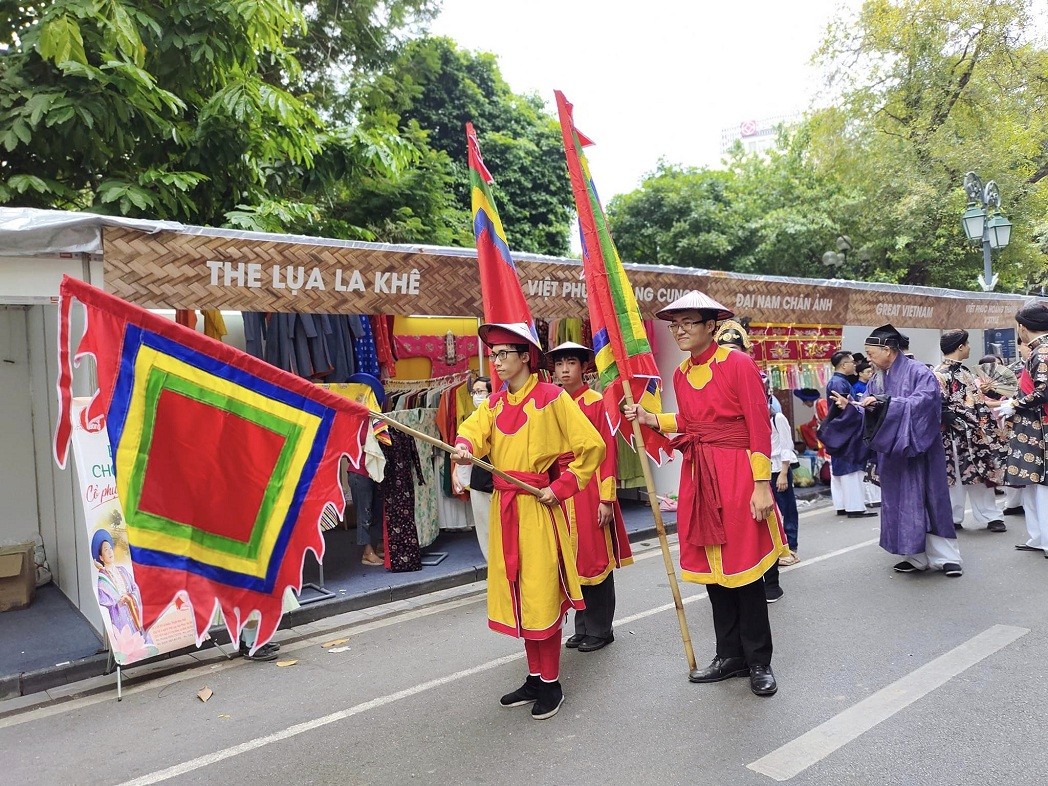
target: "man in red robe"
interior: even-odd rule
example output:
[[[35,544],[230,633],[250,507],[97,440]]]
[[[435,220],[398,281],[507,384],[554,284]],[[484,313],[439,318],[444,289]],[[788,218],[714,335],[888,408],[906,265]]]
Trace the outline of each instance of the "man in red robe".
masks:
[[[789,551],[771,490],[771,431],[764,386],[754,361],[748,355],[718,346],[714,340],[718,320],[731,318],[733,313],[701,292],[691,291],[656,314],[666,322],[679,347],[690,355],[675,372],[673,382],[680,413],[655,415],[638,406],[624,408],[627,418],[667,433],[680,433],[672,445],[684,454],[678,508],[678,528],[682,579],[707,585],[713,613],[717,653],[708,668],[693,670],[688,679],[698,683],[716,682],[733,677],[749,676],[752,693],[768,697],[778,689],[770,664],[773,646],[762,575]]]
[[[615,607],[614,569],[633,563],[632,554],[617,497],[617,446],[604,405],[603,397],[585,383],[582,373],[593,357],[592,349],[573,342],[565,342],[550,350],[548,355],[554,367],[553,379],[568,393],[601,436],[606,446],[605,459],[585,487],[578,493],[564,502],[585,608],[575,610],[575,632],[565,644],[584,653],[595,651],[614,641],[613,626]],[[573,454],[565,454],[557,463],[565,468],[573,458]]]

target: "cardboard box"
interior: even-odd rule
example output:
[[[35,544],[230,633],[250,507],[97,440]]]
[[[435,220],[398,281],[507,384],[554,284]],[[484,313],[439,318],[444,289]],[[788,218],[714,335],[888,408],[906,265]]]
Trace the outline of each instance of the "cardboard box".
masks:
[[[14,546],[0,547],[0,612],[23,608],[31,604],[35,595],[35,563],[33,542]]]

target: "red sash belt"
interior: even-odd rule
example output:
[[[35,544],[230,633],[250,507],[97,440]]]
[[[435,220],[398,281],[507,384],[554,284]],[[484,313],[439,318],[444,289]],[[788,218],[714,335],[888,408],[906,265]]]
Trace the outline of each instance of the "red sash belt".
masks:
[[[678,520],[688,520],[687,542],[698,547],[724,544],[726,540],[717,472],[712,448],[731,448],[746,449],[750,448],[749,435],[745,420],[740,417],[736,420],[696,423],[688,423],[685,433],[673,439],[670,445],[682,453],[684,460],[682,471],[687,477],[680,485],[678,504]],[[735,482],[735,478],[729,478],[727,482]]]
[[[492,475],[493,490],[500,492],[500,518],[502,537],[502,546],[507,578],[512,582],[517,582],[519,575],[520,562],[519,547],[519,514],[516,500],[517,494],[527,494],[528,492],[494,474]],[[530,485],[541,488],[549,485],[549,476],[544,473],[517,471],[508,471],[505,473]]]

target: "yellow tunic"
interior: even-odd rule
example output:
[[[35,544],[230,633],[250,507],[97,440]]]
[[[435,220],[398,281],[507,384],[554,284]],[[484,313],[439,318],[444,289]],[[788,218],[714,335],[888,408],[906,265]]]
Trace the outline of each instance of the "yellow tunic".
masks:
[[[541,383],[534,374],[516,394],[505,389],[492,395],[460,426],[457,443],[467,445],[475,456],[486,456],[496,468],[509,472],[547,473],[561,454],[574,453],[574,458],[554,483],[538,483],[549,486],[562,502],[584,487],[604,459],[605,446],[601,437],[568,394],[553,384]],[[489,539],[488,588],[488,618],[491,629],[520,638],[545,639],[557,630],[568,607],[582,608],[580,585],[562,507],[547,508],[526,492],[516,496],[519,521],[518,548],[520,569],[515,582],[507,575],[502,536],[500,493],[497,489],[492,498]]]

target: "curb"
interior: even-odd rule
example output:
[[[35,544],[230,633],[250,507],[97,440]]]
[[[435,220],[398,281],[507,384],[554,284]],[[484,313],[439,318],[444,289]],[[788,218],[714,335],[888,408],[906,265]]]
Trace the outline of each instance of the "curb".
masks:
[[[285,614],[279,629],[298,627],[312,622],[350,612],[416,597],[481,581],[487,578],[487,566],[476,566],[450,574],[426,579],[415,583],[317,601]],[[4,703],[9,700],[52,689],[63,685],[106,674],[109,654],[101,653],[83,659],[18,674],[0,676],[0,713],[5,710]],[[135,665],[155,664],[187,654],[211,648],[214,644],[205,643],[201,648],[186,648]],[[629,532],[630,544],[657,539],[657,530],[652,526]],[[813,491],[797,498],[812,499],[828,494],[828,488],[815,487]],[[221,634],[216,630],[212,640],[220,644],[229,644],[228,636],[222,628]],[[667,535],[677,533],[676,519],[663,522]]]

